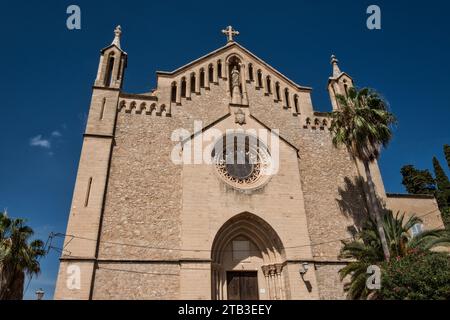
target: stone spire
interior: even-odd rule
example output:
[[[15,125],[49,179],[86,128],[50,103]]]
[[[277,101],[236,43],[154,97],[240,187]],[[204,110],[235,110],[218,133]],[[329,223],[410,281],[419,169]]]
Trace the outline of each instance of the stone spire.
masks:
[[[333,72],[332,77],[337,77],[342,73],[339,67],[338,62],[339,62],[335,55],[333,54],[331,57],[331,63],[333,68]]]
[[[121,50],[120,39],[122,32],[121,27],[119,24],[115,29],[114,31],[115,37],[112,43],[112,45],[116,45]]]

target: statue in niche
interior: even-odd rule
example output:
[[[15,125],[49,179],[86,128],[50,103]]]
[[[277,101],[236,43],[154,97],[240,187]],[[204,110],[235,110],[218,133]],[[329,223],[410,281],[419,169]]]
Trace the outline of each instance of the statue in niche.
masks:
[[[240,87],[240,74],[237,68],[237,66],[234,66],[231,73],[232,85],[233,89],[236,86]]]
[[[232,98],[232,103],[235,104],[242,104],[242,98],[240,86],[240,73],[236,66],[234,66],[231,72],[231,78]]]

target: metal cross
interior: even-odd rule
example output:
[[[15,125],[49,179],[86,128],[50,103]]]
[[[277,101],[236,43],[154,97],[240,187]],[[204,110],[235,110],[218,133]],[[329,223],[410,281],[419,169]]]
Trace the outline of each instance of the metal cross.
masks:
[[[233,42],[233,36],[235,36],[239,35],[239,32],[233,29],[232,26],[229,26],[221,32],[227,36],[227,42]]]

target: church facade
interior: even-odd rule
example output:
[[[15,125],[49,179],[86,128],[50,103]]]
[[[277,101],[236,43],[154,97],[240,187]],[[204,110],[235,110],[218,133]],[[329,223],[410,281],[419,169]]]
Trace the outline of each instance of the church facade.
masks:
[[[341,241],[352,237],[367,215],[363,168],[345,149],[333,147],[329,130],[330,120],[326,114],[314,110],[311,98],[311,88],[297,84],[236,42],[234,38],[238,33],[230,27],[224,30],[228,40],[224,46],[171,72],[157,72],[157,88],[148,93],[130,94],[122,90],[128,55],[120,45],[121,28],[117,27],[113,44],[102,50],[86,127],[55,294],[55,299],[253,299],[270,300],[299,299],[344,299],[345,295],[338,271],[347,263],[339,258]],[[371,166],[379,197],[389,209],[424,215],[424,228],[433,228],[442,224],[435,200],[430,197],[386,194],[377,162]],[[327,82],[333,109],[337,109],[335,94],[344,94],[353,84],[353,79],[339,68],[337,59],[332,56],[332,75]]]

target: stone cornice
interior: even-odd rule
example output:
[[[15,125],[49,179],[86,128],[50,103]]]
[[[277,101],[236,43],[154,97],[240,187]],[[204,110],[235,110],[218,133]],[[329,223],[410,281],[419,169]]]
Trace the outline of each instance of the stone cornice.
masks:
[[[119,98],[134,99],[149,101],[158,101],[158,97],[154,96],[151,96],[142,94],[138,94],[121,92],[119,96],[121,97]]]

